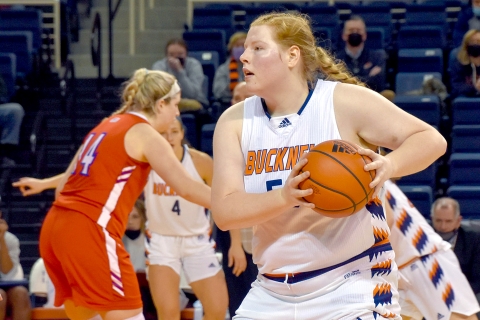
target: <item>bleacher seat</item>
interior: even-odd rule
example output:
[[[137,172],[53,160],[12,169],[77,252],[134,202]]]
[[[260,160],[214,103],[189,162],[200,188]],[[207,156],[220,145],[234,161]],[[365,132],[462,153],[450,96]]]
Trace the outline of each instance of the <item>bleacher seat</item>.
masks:
[[[188,55],[198,60],[202,65],[203,72],[207,79],[207,84],[206,97],[210,99],[211,94],[213,85],[213,80],[217,69],[219,65],[219,59],[217,51],[188,51]]]
[[[202,126],[201,133],[201,150],[211,156],[213,156],[213,136],[215,128],[216,123],[211,123],[213,124],[206,124]]]
[[[8,95],[8,101],[15,94],[16,88],[15,90],[16,74],[16,55],[12,53],[0,53],[0,74],[4,81],[7,89]]]
[[[452,127],[451,142],[451,153],[480,153],[480,124],[478,125],[455,125]]]
[[[395,98],[394,103],[399,107],[405,111],[428,123],[429,124],[438,128],[440,123],[441,113],[441,109],[440,100],[437,95],[397,95]]]
[[[377,27],[368,27],[367,30],[367,39],[365,42],[365,47],[371,49],[385,49],[386,45],[385,37],[385,33],[384,29]]]
[[[199,145],[198,137],[197,132],[195,116],[191,114],[187,114],[183,113],[185,114],[181,114],[181,119],[183,123],[184,127],[186,131],[185,133],[185,137],[188,141],[194,148],[198,149]]]
[[[449,176],[449,185],[467,185],[469,186],[476,185],[480,186],[480,153],[452,153],[449,160],[450,169]]]
[[[29,31],[0,31],[0,53],[12,53],[16,55],[17,65],[17,76],[24,77],[28,75],[32,69],[33,56],[32,37],[32,33]]]
[[[202,29],[215,29],[224,30],[226,34],[226,38],[229,38],[231,34],[235,33],[234,24],[234,19],[233,10],[228,7],[206,7],[202,8],[195,8],[193,12],[193,20],[192,24],[193,30]]]
[[[245,24],[244,26],[246,30],[248,30],[250,26],[251,23],[259,16],[263,14],[273,12],[273,11],[278,12],[284,12],[289,10],[283,5],[285,4],[278,4],[266,3],[268,4],[263,4],[260,6],[250,6],[245,8]]]
[[[415,186],[403,185],[399,185],[399,187],[402,191],[408,198],[413,204],[420,213],[425,217],[430,217],[430,212],[431,205],[433,202],[433,192],[431,187],[429,186],[413,185]]]
[[[436,190],[436,178],[438,167],[438,163],[434,161],[430,166],[423,170],[414,174],[408,175],[403,177],[396,182],[400,186],[406,185],[407,186],[429,186],[432,190]]]
[[[442,50],[437,48],[438,49],[400,49],[398,52],[398,72],[437,72],[443,75],[443,54]]]
[[[325,40],[330,39],[331,43],[323,43],[325,47],[329,47],[330,44],[335,45],[338,39],[338,35],[341,32],[340,27],[340,21],[336,6],[328,6],[322,3],[311,3],[311,5],[305,5],[301,8],[301,12],[308,15],[311,19],[312,27],[314,31],[316,37]],[[322,46],[322,43],[318,44]]]
[[[392,20],[391,7],[389,3],[385,2],[374,2],[366,5],[362,4],[352,6],[351,11],[351,15],[358,15],[362,17],[365,22],[367,29],[374,28],[379,28],[383,30],[383,35],[386,43],[389,44],[391,40],[394,27],[393,28]]]
[[[475,98],[459,97],[453,100],[452,107],[452,125],[461,125],[480,124],[480,98]]]
[[[406,25],[400,26],[397,39],[397,45],[398,49],[413,48],[438,48],[442,49],[446,47],[447,42],[445,33],[442,27],[436,26]]]
[[[434,1],[427,1],[420,4],[416,3],[406,4],[405,21],[406,25],[437,26],[441,27],[446,34],[448,28],[446,6],[444,2]]]
[[[224,62],[226,58],[226,36],[225,31],[221,30],[193,30],[191,31],[185,31],[183,34],[183,38],[187,44],[190,51],[214,51],[218,52],[218,56],[220,64]]]
[[[421,89],[423,82],[433,77],[442,81],[442,77],[441,73],[423,72],[400,72],[396,74],[395,87],[395,91],[397,95],[401,95],[405,94],[410,91],[415,90]]]
[[[455,199],[459,202],[461,213],[464,218],[480,219],[480,186],[465,186],[451,185],[447,190],[447,195]]]
[[[20,10],[14,9],[8,9],[4,10],[0,10],[0,31],[30,31],[32,34],[32,47],[37,53],[41,47],[42,41],[42,16],[40,10],[32,9],[24,9]]]

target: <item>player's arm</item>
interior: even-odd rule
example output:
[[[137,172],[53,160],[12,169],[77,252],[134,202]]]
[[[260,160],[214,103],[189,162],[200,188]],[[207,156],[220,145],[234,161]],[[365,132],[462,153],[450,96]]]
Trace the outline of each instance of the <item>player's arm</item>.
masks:
[[[311,207],[314,206],[300,199],[305,196],[311,194],[312,190],[298,190],[298,184],[309,176],[308,171],[298,176],[300,170],[306,163],[306,159],[299,160],[294,167],[288,179],[284,183],[284,187],[264,193],[246,193],[244,187],[244,175],[245,167],[244,158],[241,148],[241,137],[243,117],[243,101],[226,110],[217,122],[214,134],[214,172],[212,188],[212,215],[218,227],[223,230],[244,228],[263,223],[277,216],[287,209],[299,205]]]
[[[12,183],[12,186],[19,188],[23,196],[28,196],[40,193],[45,190],[50,189],[55,189],[59,183],[64,174],[64,172],[55,176],[47,178],[42,179],[38,179],[30,177],[22,177],[17,181]]]
[[[376,92],[362,87],[342,83],[337,85],[334,92],[335,115],[342,139],[365,145],[386,147],[394,151],[383,157],[369,149],[361,149],[360,153],[371,157],[373,162],[365,166],[365,170],[376,170],[376,176],[370,187],[376,187],[376,194],[386,180],[392,177],[399,177],[412,174],[424,169],[446,152],[446,141],[438,131],[428,124],[404,111]]]
[[[228,267],[233,267],[232,273],[237,277],[246,269],[247,263],[245,252],[243,249],[241,231],[241,229],[232,229],[229,231],[231,242],[230,247],[228,251]]]
[[[173,149],[167,141],[156,131],[150,125],[142,123],[133,126],[127,133],[125,137],[125,146],[127,153],[133,158],[145,162],[149,162],[153,170],[172,187],[179,196],[187,200],[198,204],[206,208],[210,208],[211,196],[211,188],[204,183],[194,180],[185,169],[175,155]]]
[[[212,186],[213,172],[213,159],[208,154],[194,149],[189,149],[190,153],[192,157],[192,160],[198,173],[208,186]]]

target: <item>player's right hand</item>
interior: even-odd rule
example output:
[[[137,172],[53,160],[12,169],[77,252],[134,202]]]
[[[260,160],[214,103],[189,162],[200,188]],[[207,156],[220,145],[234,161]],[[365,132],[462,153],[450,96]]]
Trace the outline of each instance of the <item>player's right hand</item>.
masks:
[[[12,186],[15,187],[19,188],[23,196],[28,196],[40,193],[44,190],[41,179],[39,179],[28,177],[22,177],[17,181],[12,183]]]
[[[247,264],[245,253],[242,247],[240,246],[232,246],[229,248],[228,255],[228,267],[232,267],[232,273],[236,276],[238,277],[241,273],[243,273],[246,268]]]
[[[315,208],[315,205],[304,200],[303,198],[312,194],[314,190],[310,189],[303,190],[299,189],[299,183],[307,179],[311,175],[308,171],[300,173],[302,168],[307,164],[308,160],[303,156],[294,166],[282,189],[282,195],[287,202],[292,203],[293,206],[297,206],[299,205],[310,208]]]

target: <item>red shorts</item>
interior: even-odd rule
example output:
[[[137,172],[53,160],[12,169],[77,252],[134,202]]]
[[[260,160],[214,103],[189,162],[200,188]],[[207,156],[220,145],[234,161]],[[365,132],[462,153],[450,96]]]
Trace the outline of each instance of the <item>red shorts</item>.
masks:
[[[103,228],[86,216],[78,212],[52,206],[43,224],[40,236],[40,252],[45,264],[46,270],[52,281],[55,288],[55,306],[60,306],[69,298],[76,305],[99,311],[137,309],[142,307],[142,303],[136,273],[120,238],[109,234],[107,230]]]

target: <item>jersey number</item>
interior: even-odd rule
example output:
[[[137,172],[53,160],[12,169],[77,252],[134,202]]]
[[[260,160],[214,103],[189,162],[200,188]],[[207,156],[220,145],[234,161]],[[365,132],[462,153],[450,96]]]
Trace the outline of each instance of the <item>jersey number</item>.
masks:
[[[89,148],[85,154],[84,153],[87,146],[94,137],[96,133],[92,133],[87,139],[82,150],[79,155],[80,162],[82,165],[82,169],[80,173],[80,174],[88,176],[89,169],[90,167],[93,163],[96,157],[97,153],[96,151],[99,145],[107,133],[103,133],[99,135]]]
[[[177,213],[177,215],[180,215],[181,212],[179,204],[179,200],[176,200],[172,208],[172,212],[173,212]]]

